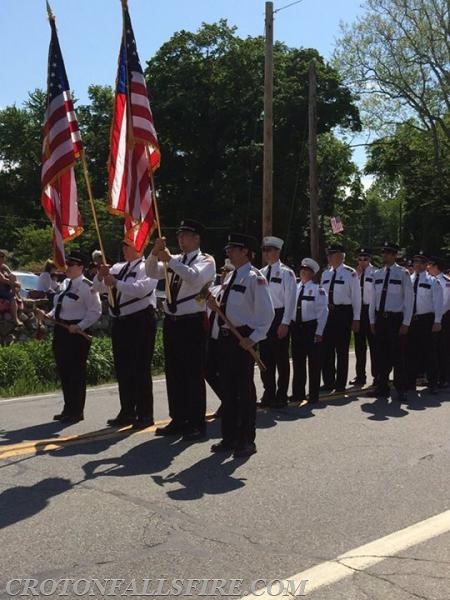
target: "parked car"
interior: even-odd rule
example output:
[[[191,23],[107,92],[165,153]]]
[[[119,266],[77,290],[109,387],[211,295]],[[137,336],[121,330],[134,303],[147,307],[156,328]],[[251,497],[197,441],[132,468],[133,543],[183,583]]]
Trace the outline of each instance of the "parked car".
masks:
[[[20,290],[20,294],[22,298],[29,298],[34,296],[33,292],[37,292],[38,288],[38,284],[39,276],[31,272],[13,271],[12,273],[16,276],[17,280],[21,287]]]

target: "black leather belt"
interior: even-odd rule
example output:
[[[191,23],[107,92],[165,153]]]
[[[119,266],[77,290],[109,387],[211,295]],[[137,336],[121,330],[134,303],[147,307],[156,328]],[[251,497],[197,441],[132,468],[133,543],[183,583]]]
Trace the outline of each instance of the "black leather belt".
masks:
[[[165,318],[166,318],[172,321],[176,321],[202,317],[205,314],[203,310],[202,312],[191,313],[183,315],[177,315],[173,314],[165,313]]]
[[[432,317],[434,318],[434,313],[426,313],[422,314],[416,314],[412,316],[412,320],[415,321]]]
[[[81,319],[77,320],[73,320],[57,319],[59,320],[55,322],[67,325],[77,324],[81,322]]]
[[[403,313],[401,312],[386,311],[382,312],[377,312],[376,316],[379,317],[384,318],[388,318],[396,316],[403,315]]]
[[[150,305],[142,310],[131,313],[125,315],[121,315],[115,316],[112,318],[119,320],[128,319],[142,315],[146,313],[148,313],[153,314],[154,310],[154,307]]]

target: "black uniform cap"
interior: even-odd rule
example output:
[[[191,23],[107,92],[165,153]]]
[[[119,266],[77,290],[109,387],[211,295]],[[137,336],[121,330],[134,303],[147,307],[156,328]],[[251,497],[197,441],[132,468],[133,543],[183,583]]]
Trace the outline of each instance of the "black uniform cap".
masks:
[[[236,233],[232,233],[228,235],[227,243],[224,248],[225,250],[231,247],[235,246],[249,249],[253,251],[256,251],[258,247],[257,240],[252,236]]]
[[[429,263],[438,267],[440,271],[443,271],[445,266],[445,262],[443,258],[438,256],[430,256],[428,261]]]
[[[399,251],[399,245],[393,242],[390,242],[386,241],[382,244],[381,248],[382,252],[384,251],[396,253]]]
[[[181,222],[177,230],[177,234],[183,231],[188,231],[200,235],[198,236],[203,236],[205,232],[205,228],[202,224],[195,220],[191,219],[185,219],[181,221]]]
[[[335,253],[343,253],[346,251],[344,246],[341,244],[332,244],[327,248],[326,252],[328,256],[329,255]]]
[[[88,257],[85,253],[81,251],[73,250],[66,257],[66,262],[69,261],[74,262],[85,267],[86,267],[89,261],[88,262]]]
[[[428,258],[424,252],[425,251],[420,250],[415,254],[413,256],[413,260],[417,260],[425,262],[428,262]]]

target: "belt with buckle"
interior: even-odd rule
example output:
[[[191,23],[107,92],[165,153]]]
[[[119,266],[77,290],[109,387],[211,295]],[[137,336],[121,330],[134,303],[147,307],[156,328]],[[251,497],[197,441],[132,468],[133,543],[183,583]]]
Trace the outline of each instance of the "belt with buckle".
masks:
[[[167,318],[172,321],[174,321],[185,320],[191,318],[198,318],[204,315],[204,311],[200,312],[192,313],[181,315],[180,315],[165,313],[165,318]]]
[[[219,330],[219,336],[222,337],[226,337],[230,336],[232,332],[231,331],[229,328],[225,327],[220,327]]]
[[[421,319],[430,318],[432,315],[434,319],[434,313],[424,313],[422,314],[415,314],[413,315],[412,320],[414,320],[416,321]]]

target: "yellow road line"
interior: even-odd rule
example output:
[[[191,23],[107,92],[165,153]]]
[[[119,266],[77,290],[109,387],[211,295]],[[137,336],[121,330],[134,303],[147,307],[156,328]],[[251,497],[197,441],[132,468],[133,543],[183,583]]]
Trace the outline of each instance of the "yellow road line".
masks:
[[[106,440],[117,437],[125,437],[132,434],[147,433],[154,432],[157,427],[164,426],[170,422],[166,419],[158,422],[154,425],[141,430],[133,430],[131,426],[128,426],[117,429],[105,428],[100,430],[69,436],[64,436],[40,440],[32,440],[16,444],[0,446],[0,459],[4,459],[27,454],[33,455],[60,449],[61,448],[93,441],[99,441]],[[337,399],[342,397],[357,395],[362,389],[355,390],[346,390],[346,392],[329,394],[320,397],[319,401]],[[212,420],[215,416],[211,413],[206,415],[206,420]],[[365,391],[370,388],[364,388]]]
[[[68,447],[73,445],[77,445],[92,441],[102,441],[117,437],[124,437],[137,434],[154,432],[156,428],[167,425],[171,420],[167,419],[166,420],[158,421],[152,426],[142,429],[134,430],[131,425],[117,429],[107,428],[92,432],[87,433],[48,439],[27,441],[22,443],[0,446],[0,460],[27,454],[34,455],[59,449],[62,447]],[[214,414],[206,414],[206,421],[214,419]]]

